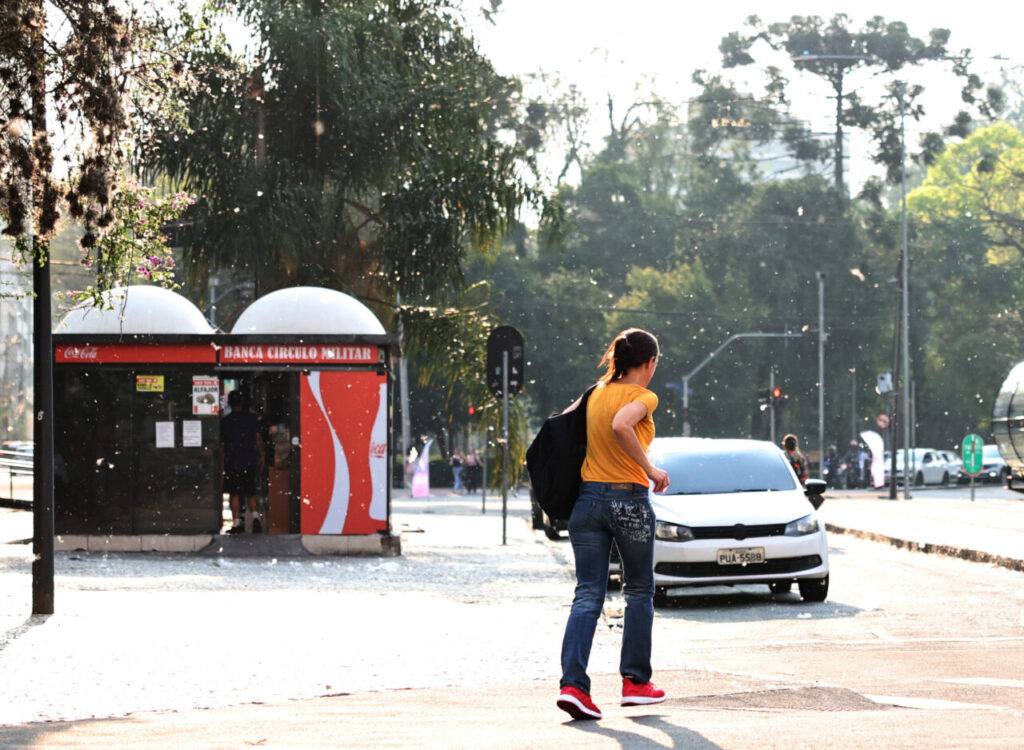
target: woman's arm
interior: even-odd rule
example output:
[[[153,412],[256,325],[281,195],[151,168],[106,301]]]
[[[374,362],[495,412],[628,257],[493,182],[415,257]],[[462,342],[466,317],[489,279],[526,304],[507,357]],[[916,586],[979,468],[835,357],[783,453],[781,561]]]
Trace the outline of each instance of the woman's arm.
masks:
[[[612,422],[612,429],[620,445],[631,458],[643,469],[645,473],[654,483],[654,492],[661,492],[666,489],[670,481],[667,472],[651,464],[635,432],[635,427],[648,413],[647,405],[639,401],[632,401],[621,408],[615,415]]]

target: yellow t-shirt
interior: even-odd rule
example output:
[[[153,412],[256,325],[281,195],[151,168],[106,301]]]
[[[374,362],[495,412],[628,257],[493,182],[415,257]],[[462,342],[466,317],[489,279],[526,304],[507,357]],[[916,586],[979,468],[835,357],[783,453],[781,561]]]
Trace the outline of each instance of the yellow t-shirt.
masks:
[[[581,472],[583,481],[624,483],[629,482],[646,485],[649,481],[642,467],[633,460],[620,445],[612,429],[613,418],[621,408],[633,401],[641,401],[647,408],[647,415],[633,428],[645,452],[656,434],[652,415],[658,405],[658,397],[651,391],[638,385],[613,383],[596,387],[587,402],[587,451]]]

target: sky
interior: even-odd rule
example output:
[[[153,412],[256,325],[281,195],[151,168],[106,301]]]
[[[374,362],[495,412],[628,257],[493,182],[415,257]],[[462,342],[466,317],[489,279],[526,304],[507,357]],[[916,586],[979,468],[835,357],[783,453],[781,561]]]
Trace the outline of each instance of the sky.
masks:
[[[474,10],[488,0],[465,0],[464,8],[481,49],[501,74],[525,75],[542,71],[581,87],[598,111],[592,141],[598,141],[607,93],[611,92],[616,101],[629,102],[635,95],[637,83],[646,82],[641,92],[653,91],[671,100],[682,102],[698,93],[689,80],[694,69],[720,69],[719,41],[730,31],[742,31],[749,15],[759,15],[765,22],[784,21],[795,15],[817,15],[827,18],[846,12],[857,29],[871,16],[881,15],[888,21],[905,21],[911,34],[925,39],[933,27],[951,29],[949,48],[956,53],[968,47],[978,60],[977,69],[985,79],[998,79],[1000,67],[1018,66],[1018,75],[1024,79],[1024,50],[1020,51],[1020,37],[1024,22],[1024,5],[1002,0],[977,0],[971,3],[929,3],[892,0],[888,2],[819,0],[812,3],[783,0],[733,0],[727,3],[693,3],[676,0],[503,0],[493,24],[488,24]],[[813,130],[832,130],[830,90],[811,75],[791,77],[800,86],[793,96],[800,117],[809,118]],[[916,142],[916,131],[943,126],[959,108],[959,89],[951,87],[937,77],[927,108],[936,114],[925,129],[908,122],[908,145]],[[879,170],[855,154],[866,145],[853,140],[848,168],[852,186]],[[997,56],[1009,58],[1003,62],[987,59]]]

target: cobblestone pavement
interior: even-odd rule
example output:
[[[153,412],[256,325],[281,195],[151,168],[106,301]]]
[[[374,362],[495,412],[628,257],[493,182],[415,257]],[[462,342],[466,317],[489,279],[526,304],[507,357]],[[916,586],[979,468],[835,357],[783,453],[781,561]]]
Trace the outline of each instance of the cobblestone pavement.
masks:
[[[31,546],[3,543],[32,533],[13,529],[30,514],[0,511],[0,674],[17,678],[0,680],[0,724],[125,715],[134,712],[274,701],[373,690],[475,683],[498,683],[525,678],[558,678],[557,650],[572,592],[573,579],[561,548],[547,545],[528,528],[527,502],[513,498],[506,545],[502,546],[500,500],[490,499],[487,515],[481,515],[479,498],[396,499],[392,521],[404,538],[401,558],[213,559],[188,555],[59,553],[56,560],[55,615],[31,618]],[[598,648],[617,648],[610,635],[598,637]]]

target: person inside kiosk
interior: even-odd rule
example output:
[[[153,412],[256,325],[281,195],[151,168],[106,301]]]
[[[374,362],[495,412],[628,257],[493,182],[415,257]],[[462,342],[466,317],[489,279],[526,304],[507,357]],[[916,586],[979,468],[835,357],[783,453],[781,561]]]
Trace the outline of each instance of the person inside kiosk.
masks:
[[[252,521],[251,530],[254,534],[262,532],[262,522],[258,514],[257,495],[257,471],[262,474],[264,462],[264,445],[257,416],[249,410],[248,399],[237,390],[232,390],[227,397],[230,411],[221,421],[221,442],[223,467],[222,474],[222,492],[228,494],[234,524],[227,533],[233,534],[245,532],[245,509],[250,510]]]

